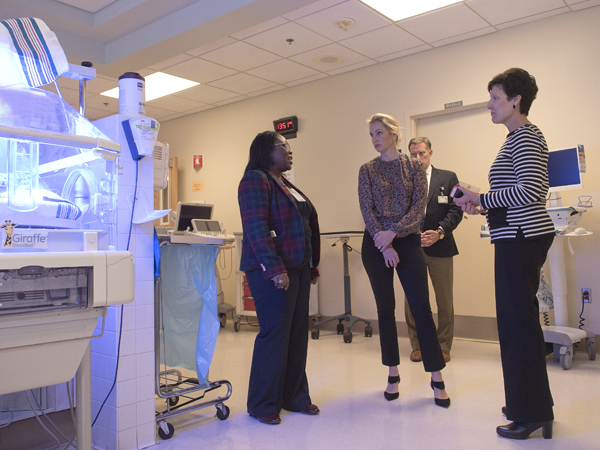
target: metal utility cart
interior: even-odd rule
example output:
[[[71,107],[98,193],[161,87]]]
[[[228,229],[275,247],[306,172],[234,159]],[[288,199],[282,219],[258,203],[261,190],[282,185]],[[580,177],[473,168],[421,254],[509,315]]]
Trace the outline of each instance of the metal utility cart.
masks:
[[[166,409],[162,411],[157,411],[155,418],[158,428],[158,434],[161,439],[169,439],[174,435],[175,427],[166,420],[170,418],[211,406],[216,406],[216,417],[221,420],[227,419],[230,414],[230,408],[223,403],[230,398],[232,391],[232,384],[226,380],[212,381],[202,385],[196,377],[185,377],[180,370],[168,367],[166,355],[166,329],[164,319],[164,305],[162,293],[162,277],[157,276],[155,286],[155,394],[166,401]],[[207,394],[222,387],[227,387],[227,393],[223,396],[219,395],[211,399],[205,399]],[[169,244],[170,238],[160,236],[161,247]],[[186,235],[187,239],[193,241],[194,237]]]

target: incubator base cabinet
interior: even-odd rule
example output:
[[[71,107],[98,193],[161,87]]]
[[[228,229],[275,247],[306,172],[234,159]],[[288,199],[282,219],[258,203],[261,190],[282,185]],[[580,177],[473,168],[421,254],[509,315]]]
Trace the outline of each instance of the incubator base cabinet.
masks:
[[[242,316],[256,316],[256,312],[254,306],[253,299],[250,292],[243,272],[239,270],[241,257],[242,245],[242,239],[243,233],[238,232],[234,233],[235,239],[236,267],[236,305],[234,319],[234,329],[236,332],[240,331]],[[314,285],[311,284],[309,308],[309,315],[315,317],[320,317],[318,299],[318,282]]]
[[[66,382],[73,378],[98,322],[98,318],[103,316],[108,305],[127,303],[133,300],[134,272],[132,258],[130,252],[116,252],[99,251],[95,252],[51,253],[17,253],[0,257],[0,380],[0,395]]]

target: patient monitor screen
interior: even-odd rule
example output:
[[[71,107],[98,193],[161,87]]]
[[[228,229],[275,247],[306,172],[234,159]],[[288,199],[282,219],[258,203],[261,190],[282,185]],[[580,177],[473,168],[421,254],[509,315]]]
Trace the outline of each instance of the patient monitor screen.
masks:
[[[189,228],[191,230],[193,229],[192,224],[192,219],[201,219],[208,220],[212,218],[213,205],[206,204],[184,203],[180,203],[178,208],[177,223],[177,231],[185,231]]]
[[[194,231],[199,232],[220,232],[221,230],[220,226],[218,221],[212,220],[193,220],[192,223]]]

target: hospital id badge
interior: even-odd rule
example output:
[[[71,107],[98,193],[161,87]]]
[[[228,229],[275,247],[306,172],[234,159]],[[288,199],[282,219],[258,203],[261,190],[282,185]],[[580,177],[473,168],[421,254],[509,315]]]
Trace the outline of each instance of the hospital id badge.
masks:
[[[438,196],[438,204],[448,204],[448,196],[445,196],[442,195]]]

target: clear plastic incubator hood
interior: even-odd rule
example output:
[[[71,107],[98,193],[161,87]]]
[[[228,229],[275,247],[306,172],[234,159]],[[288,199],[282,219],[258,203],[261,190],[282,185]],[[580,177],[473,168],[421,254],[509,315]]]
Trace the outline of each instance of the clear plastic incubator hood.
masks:
[[[119,145],[111,141],[57,95],[40,89],[19,86],[0,88],[0,217],[6,233],[7,220],[19,227],[36,227],[69,230],[97,230],[102,247],[115,246],[116,234],[117,169],[116,160],[120,150]],[[26,243],[13,240],[12,248],[27,249]],[[3,242],[2,249],[6,251],[7,247]]]

